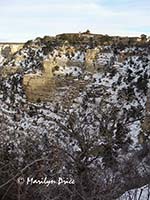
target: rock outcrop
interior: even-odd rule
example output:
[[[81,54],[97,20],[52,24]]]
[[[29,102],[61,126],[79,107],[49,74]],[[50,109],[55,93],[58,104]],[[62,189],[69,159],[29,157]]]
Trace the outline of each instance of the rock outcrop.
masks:
[[[99,49],[95,48],[97,49],[88,49],[86,52],[85,57],[85,61],[86,69],[91,72],[95,71],[96,67],[96,62],[95,64],[97,55],[99,53]]]
[[[0,43],[0,54],[4,54],[5,57],[7,57],[12,54],[16,53],[18,51],[22,48],[23,48],[24,43]]]
[[[26,94],[27,96],[30,101],[47,100],[49,100],[49,98],[52,94],[55,88],[55,82],[53,78],[53,75],[52,70],[55,65],[50,59],[46,59],[43,63],[43,73],[39,74],[28,74],[24,75],[23,80],[24,90],[25,88]]]

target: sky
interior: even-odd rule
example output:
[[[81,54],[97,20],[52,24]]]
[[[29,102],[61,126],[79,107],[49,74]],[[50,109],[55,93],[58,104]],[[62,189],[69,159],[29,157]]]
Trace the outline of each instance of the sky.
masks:
[[[28,40],[33,39],[47,35],[53,36],[57,34],[63,33],[82,32],[88,29],[93,33],[98,33],[111,35],[132,36],[139,36],[144,33],[149,36],[150,34],[150,0],[0,0],[0,42],[24,42]]]

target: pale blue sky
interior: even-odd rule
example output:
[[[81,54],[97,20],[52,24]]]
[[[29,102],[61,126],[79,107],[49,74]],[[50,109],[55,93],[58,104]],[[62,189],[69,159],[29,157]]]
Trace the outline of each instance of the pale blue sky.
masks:
[[[150,35],[150,0],[0,0],[0,41],[12,41],[25,42],[26,40],[33,39],[40,36],[41,37],[45,35],[55,35],[60,33],[69,32],[75,32],[84,31],[89,28],[92,32],[113,35],[122,35],[137,36],[143,33]]]

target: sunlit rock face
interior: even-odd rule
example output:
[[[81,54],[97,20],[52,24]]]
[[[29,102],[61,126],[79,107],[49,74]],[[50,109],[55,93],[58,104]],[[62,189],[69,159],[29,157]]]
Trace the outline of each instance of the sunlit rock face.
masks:
[[[89,49],[86,51],[85,58],[86,67],[88,71],[94,72],[95,68],[96,70],[96,65],[95,67],[96,63],[95,63],[98,53],[99,53],[99,49],[95,48],[97,49]]]
[[[22,71],[21,67],[17,66],[13,66],[9,67],[11,66],[7,66],[1,70],[1,73],[0,73],[3,78],[5,78],[16,73],[22,72]]]
[[[3,56],[4,54],[4,57],[7,57],[15,53],[21,49],[22,48],[23,48],[24,43],[7,43],[9,44],[5,43],[0,43],[0,52]]]
[[[24,60],[24,56],[22,55],[16,55],[15,58],[16,62],[18,63],[23,61]]]
[[[9,47],[11,47],[11,50],[12,54],[18,51],[22,48],[24,44],[13,44]]]
[[[43,64],[43,68],[44,72],[43,70],[44,77],[51,78],[53,77],[53,72],[52,74],[53,69],[55,66],[56,65],[52,58],[50,59],[48,59],[44,60]]]

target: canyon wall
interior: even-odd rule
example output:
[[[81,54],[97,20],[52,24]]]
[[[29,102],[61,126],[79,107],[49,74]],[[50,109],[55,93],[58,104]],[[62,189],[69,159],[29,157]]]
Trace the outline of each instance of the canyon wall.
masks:
[[[0,43],[0,54],[4,54],[6,57],[10,55],[11,54],[13,54],[18,51],[23,47],[24,43]]]

